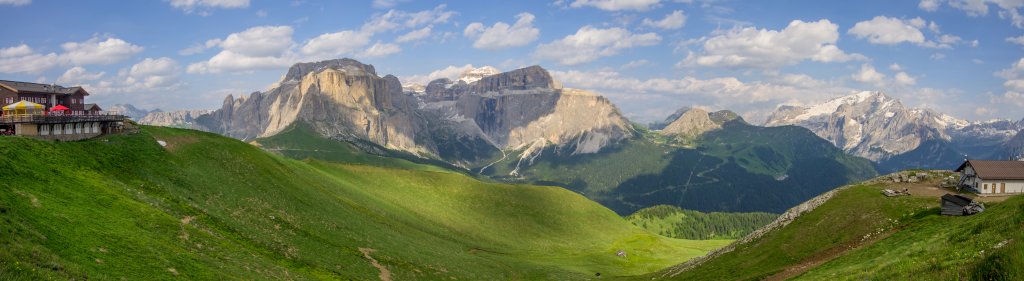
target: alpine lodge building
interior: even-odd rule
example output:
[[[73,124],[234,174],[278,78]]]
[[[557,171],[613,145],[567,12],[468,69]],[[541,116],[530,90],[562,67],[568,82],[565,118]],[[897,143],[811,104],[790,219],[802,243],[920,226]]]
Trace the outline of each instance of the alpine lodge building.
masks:
[[[105,134],[119,132],[124,129],[126,117],[117,113],[105,112],[96,104],[85,104],[85,98],[90,95],[83,87],[64,87],[60,85],[0,80],[0,105],[2,109],[0,116],[0,134],[24,136],[50,140],[74,141],[91,138]]]

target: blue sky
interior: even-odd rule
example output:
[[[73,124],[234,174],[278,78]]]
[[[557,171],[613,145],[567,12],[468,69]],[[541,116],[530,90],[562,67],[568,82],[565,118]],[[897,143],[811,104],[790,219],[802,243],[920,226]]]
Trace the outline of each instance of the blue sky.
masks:
[[[312,1],[210,0],[90,1],[0,0],[0,10],[6,17],[5,36],[0,39],[0,79],[83,85],[92,93],[90,100],[101,104],[130,103],[141,107],[166,109],[218,108],[227,94],[239,95],[266,89],[294,63],[348,56],[376,66],[378,74],[395,74],[405,84],[455,76],[469,67],[493,66],[503,70],[538,64],[550,70],[565,86],[592,90],[612,99],[628,117],[641,122],[657,121],[683,105],[735,110],[755,122],[763,119],[780,104],[809,104],[861,90],[879,90],[901,99],[906,106],[931,108],[963,119],[1024,118],[1024,0],[845,1],[587,0],[533,1]]]

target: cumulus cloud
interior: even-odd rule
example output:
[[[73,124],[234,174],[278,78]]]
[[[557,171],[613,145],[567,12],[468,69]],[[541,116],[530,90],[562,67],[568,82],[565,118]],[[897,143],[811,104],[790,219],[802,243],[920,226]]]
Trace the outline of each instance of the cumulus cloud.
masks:
[[[391,10],[382,14],[378,13],[373,15],[371,21],[365,22],[360,31],[372,34],[384,31],[415,28],[431,24],[447,23],[457,13],[447,10],[446,4],[442,4],[432,9],[415,12],[409,12],[397,10]]]
[[[753,27],[735,28],[724,33],[705,40],[703,44],[703,52],[699,54],[692,53],[679,65],[688,66],[774,68],[796,64],[805,60],[820,62],[844,62],[854,60],[866,60],[865,56],[858,54],[849,54],[838,48],[835,44],[839,37],[838,26],[824,19],[814,22],[792,21],[785,29],[779,30],[758,29]]]
[[[288,26],[258,26],[236,33],[232,33],[222,40],[206,41],[212,42],[222,49],[220,52],[206,61],[191,64],[187,68],[188,73],[200,74],[244,71],[287,66],[295,61],[295,56],[289,51],[295,44],[292,38],[293,29]]]
[[[396,53],[400,52],[401,48],[396,44],[386,43],[377,42],[365,51],[361,53],[361,56],[366,57],[378,57],[385,56]]]
[[[114,76],[103,79],[105,73],[89,73],[85,68],[71,68],[58,80],[86,87],[92,94],[103,96],[120,93],[126,94],[163,92],[178,89],[185,84],[180,81],[181,67],[175,60],[166,57],[146,58],[127,68],[122,69]]]
[[[912,20],[904,20],[882,16],[877,16],[870,20],[856,23],[853,28],[849,29],[847,33],[855,35],[858,38],[867,38],[869,42],[876,44],[896,44],[904,42],[918,43],[919,44],[924,42],[925,38],[920,28],[924,26],[919,23],[924,21],[919,18]]]
[[[965,12],[968,16],[977,17],[988,15],[989,11],[990,5],[994,5],[999,9],[998,13],[999,17],[1010,21],[1012,25],[1018,28],[1024,28],[1024,17],[1021,13],[1021,8],[1024,7],[1024,1],[1016,0],[923,0],[919,3],[918,7],[926,11],[936,11],[943,3],[947,4],[951,7]]]
[[[652,20],[646,17],[642,22],[643,25],[663,29],[678,29],[683,27],[687,18],[684,13],[680,10],[674,10],[671,14],[667,15],[661,20]]]
[[[533,55],[538,58],[552,60],[564,65],[574,65],[593,61],[599,58],[616,55],[622,50],[637,47],[656,45],[661,42],[661,37],[655,33],[635,34],[623,28],[613,28],[603,29],[590,26],[584,26],[575,33],[558,40],[538,46]]]
[[[908,86],[916,84],[916,78],[913,77],[909,75],[905,72],[898,72],[894,77],[895,84],[896,83],[900,85]]]
[[[1020,45],[1024,46],[1024,35],[1016,37],[1009,37],[1005,39],[1006,41],[1011,43]]]
[[[353,53],[361,49],[370,42],[372,35],[365,32],[348,30],[332,33],[322,34],[308,41],[300,50],[304,55],[321,59],[332,58]]]
[[[401,43],[412,42],[421,40],[430,36],[432,32],[432,26],[428,26],[423,28],[411,31],[396,38],[396,43]]]
[[[75,85],[79,85],[89,81],[93,81],[102,78],[105,74],[105,72],[90,72],[85,68],[80,66],[76,66],[69,69],[62,74],[55,82],[59,84]]]
[[[59,55],[55,53],[44,54],[36,53],[32,48],[25,44],[21,45],[0,49],[0,73],[19,73],[36,74],[59,65],[61,60]]]
[[[873,85],[877,87],[883,87],[885,83],[886,76],[878,71],[872,66],[868,64],[862,64],[860,70],[851,76],[852,80],[859,82]]]
[[[78,65],[91,64],[111,64],[119,62],[131,57],[143,51],[144,48],[116,38],[109,38],[101,41],[99,38],[95,37],[84,42],[68,42],[61,45],[65,52],[62,56],[74,64]]]
[[[949,49],[954,45],[963,41],[961,37],[947,34],[940,34],[939,26],[934,22],[928,23],[920,17],[909,19],[901,19],[882,16],[876,16],[870,20],[858,22],[847,32],[860,39],[866,39],[871,43],[876,44],[893,45],[903,43],[912,43],[922,47],[933,48],[942,48]],[[938,36],[935,40],[927,40],[922,30],[926,28],[933,32]]]
[[[0,0],[0,5],[1,5],[21,6],[30,4],[33,1],[29,0]]]
[[[451,80],[455,80],[463,73],[476,68],[471,64],[467,64],[462,66],[457,66],[451,65],[444,68],[432,71],[428,74],[414,75],[399,78],[403,85],[408,84],[415,84],[426,85],[431,81],[442,78],[447,78]]]
[[[592,7],[608,11],[620,11],[625,10],[646,11],[659,5],[660,0],[576,0],[569,6],[575,8],[588,7]]]
[[[0,49],[0,73],[17,73],[36,74],[54,67],[66,65],[80,66],[85,65],[106,65],[120,62],[142,52],[144,48],[127,42],[121,39],[111,37],[104,39],[94,37],[83,42],[67,42],[60,45],[64,52],[58,54],[53,52],[45,54],[38,53],[26,44]]]
[[[211,39],[202,44],[195,44],[185,49],[180,50],[179,53],[181,55],[186,56],[198,54],[205,52],[206,50],[214,47],[219,46],[223,39]]]
[[[475,40],[473,46],[474,48],[491,50],[523,46],[535,41],[539,35],[539,30],[532,25],[535,15],[528,13],[521,13],[516,15],[517,21],[512,25],[502,22],[497,22],[489,28],[482,23],[476,22],[467,25],[464,31],[464,36]]]
[[[936,11],[940,5],[940,1],[938,0],[921,0],[919,3],[918,7],[923,10],[928,11]]]
[[[199,9],[222,8],[245,8],[249,6],[250,2],[249,0],[169,0],[172,7],[180,9],[187,13],[191,13]]]

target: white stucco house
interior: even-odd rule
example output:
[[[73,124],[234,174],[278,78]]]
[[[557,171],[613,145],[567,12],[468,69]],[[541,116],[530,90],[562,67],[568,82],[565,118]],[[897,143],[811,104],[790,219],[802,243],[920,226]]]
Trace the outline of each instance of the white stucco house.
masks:
[[[981,195],[1008,195],[1024,193],[1024,161],[1004,161],[982,160],[967,160],[955,170],[961,174],[959,186],[970,190]]]

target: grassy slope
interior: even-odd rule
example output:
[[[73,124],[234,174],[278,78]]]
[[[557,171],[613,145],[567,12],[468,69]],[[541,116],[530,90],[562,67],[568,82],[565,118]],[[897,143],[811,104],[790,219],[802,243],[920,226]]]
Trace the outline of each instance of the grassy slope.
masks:
[[[775,220],[779,215],[768,213],[722,213],[718,212],[706,213],[690,210],[685,210],[674,206],[664,205],[658,205],[642,209],[625,218],[633,224],[665,236],[684,239],[736,239],[741,238]]]
[[[12,137],[0,139],[0,214],[0,279],[167,279],[178,277],[193,279],[376,279],[380,273],[359,249],[374,249],[368,254],[389,270],[392,279],[578,279],[600,272],[606,276],[643,274],[679,262],[725,244],[726,240],[694,241],[665,238],[634,227],[613,212],[562,188],[485,183],[457,173],[292,160],[266,153],[247,144],[211,134],[177,129],[145,127],[139,135],[105,137],[87,142],[55,143]],[[617,249],[627,250],[628,259],[613,256]],[[165,150],[153,138],[169,142]]]
[[[799,265],[811,267],[810,271],[794,277],[811,280],[839,279],[846,280],[932,280],[959,279],[1018,280],[1024,276],[1024,251],[1020,242],[1024,237],[1020,230],[1024,228],[1024,197],[1019,196],[993,206],[982,214],[966,217],[946,217],[938,215],[938,198],[906,197],[886,198],[879,193],[884,184],[857,185],[841,192],[818,208],[801,216],[789,225],[699,266],[669,279],[682,280],[752,280],[763,279]],[[1002,241],[1010,242],[997,250],[992,247]],[[667,277],[662,274],[652,274],[653,277]]]
[[[652,132],[608,148],[597,154],[562,156],[553,148],[546,149],[530,167],[519,169],[523,181],[556,184],[575,190],[623,215],[627,215],[646,207],[662,204],[702,211],[757,212],[781,212],[796,204],[837,186],[877,176],[870,161],[848,155],[806,129],[793,126],[771,127],[758,127],[736,121],[727,123],[723,129],[705,133],[692,149],[665,142],[665,136]],[[487,170],[489,175],[506,175],[515,168],[519,161],[518,157],[510,157]]]

